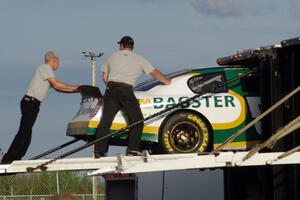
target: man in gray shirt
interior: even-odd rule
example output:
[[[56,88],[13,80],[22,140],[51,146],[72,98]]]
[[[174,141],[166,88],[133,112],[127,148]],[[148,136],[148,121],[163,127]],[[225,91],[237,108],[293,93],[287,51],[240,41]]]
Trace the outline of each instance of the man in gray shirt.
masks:
[[[112,122],[117,112],[120,110],[124,111],[128,117],[128,123],[131,124],[144,119],[138,102],[133,92],[133,87],[137,78],[143,73],[149,74],[160,81],[164,84],[168,85],[172,82],[156,69],[143,57],[133,52],[134,41],[131,37],[125,36],[118,42],[120,50],[112,55],[102,67],[102,78],[107,86],[104,97],[103,110],[101,120],[96,132],[96,139],[106,136],[109,132]],[[137,155],[140,150],[140,140],[143,128],[143,124],[142,124],[129,130],[129,137],[128,142],[127,155]],[[104,140],[95,144],[95,157],[103,157],[108,150],[108,140]]]
[[[45,54],[44,61],[45,59],[45,64],[38,66],[30,83],[27,91],[25,95],[22,99],[20,104],[21,108],[21,113],[22,115],[20,124],[19,129],[7,153],[2,158],[1,164],[8,164],[15,160],[20,160],[25,154],[31,142],[32,128],[38,115],[40,103],[44,100],[48,92],[50,86],[56,90],[60,92],[69,93],[73,93],[78,92],[78,86],[66,84],[56,79],[54,72],[59,66],[59,57],[55,52],[50,51]]]

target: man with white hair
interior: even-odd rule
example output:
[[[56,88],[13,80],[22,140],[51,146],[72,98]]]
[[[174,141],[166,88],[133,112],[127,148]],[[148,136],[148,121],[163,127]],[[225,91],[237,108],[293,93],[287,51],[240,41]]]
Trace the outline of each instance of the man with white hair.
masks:
[[[69,93],[78,93],[78,85],[71,85],[63,83],[55,78],[54,72],[59,66],[60,62],[59,57],[54,51],[50,51],[45,54],[44,58],[45,64],[38,66],[30,83],[25,95],[22,99],[20,104],[22,117],[21,118],[19,129],[7,153],[2,158],[1,164],[8,164],[15,160],[20,160],[25,154],[30,144],[31,140],[32,132],[32,128],[38,115],[40,104],[46,97],[50,86],[56,90],[60,92]]]

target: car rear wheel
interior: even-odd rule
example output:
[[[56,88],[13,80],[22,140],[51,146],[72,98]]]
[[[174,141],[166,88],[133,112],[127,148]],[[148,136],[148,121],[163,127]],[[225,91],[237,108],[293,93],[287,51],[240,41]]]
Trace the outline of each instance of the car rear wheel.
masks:
[[[206,152],[212,150],[212,140],[210,124],[208,122],[202,115],[187,111],[182,111],[170,116],[164,124],[160,132],[159,142],[161,148],[164,153],[193,153]]]

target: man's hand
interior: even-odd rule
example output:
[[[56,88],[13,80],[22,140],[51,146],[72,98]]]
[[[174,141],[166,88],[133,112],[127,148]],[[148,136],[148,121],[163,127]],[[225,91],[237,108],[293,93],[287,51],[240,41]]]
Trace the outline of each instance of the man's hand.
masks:
[[[171,80],[168,78],[163,74],[159,71],[155,69],[156,70],[154,70],[149,74],[158,80],[166,85],[170,85],[171,84]]]
[[[82,85],[75,85],[76,88],[72,91],[75,93],[79,93],[80,91],[80,86]]]
[[[106,72],[102,72],[102,79],[105,84],[107,84],[108,80],[108,73]]]

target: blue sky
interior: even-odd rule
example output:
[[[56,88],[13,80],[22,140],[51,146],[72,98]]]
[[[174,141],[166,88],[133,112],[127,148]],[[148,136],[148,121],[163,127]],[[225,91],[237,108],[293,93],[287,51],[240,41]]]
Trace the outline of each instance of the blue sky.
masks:
[[[215,62],[217,58],[230,55],[239,50],[277,43],[284,39],[300,36],[300,0],[266,0],[262,1],[256,0],[249,1],[227,0],[113,0],[108,1],[94,0],[83,1],[75,0],[29,0],[25,1],[17,0],[0,0],[0,22],[1,26],[0,49],[0,97],[1,101],[0,114],[0,145],[3,149],[7,148],[17,129],[19,121],[19,100],[25,92],[36,66],[43,62],[43,56],[46,51],[53,50],[59,53],[61,57],[61,65],[56,74],[59,79],[68,83],[89,84],[91,77],[91,68],[89,60],[85,60],[80,56],[81,51],[89,51],[104,52],[104,56],[98,60],[98,76],[100,73],[99,68],[111,53],[117,50],[116,42],[124,35],[131,35],[136,41],[135,51],[145,57],[156,67],[163,72],[167,73],[186,68],[197,68],[218,66]],[[66,124],[72,117],[77,110],[80,99],[79,95],[69,95],[56,93],[52,90],[42,106],[40,114],[34,129],[34,137],[27,156],[31,155],[38,151],[66,140],[65,134]],[[103,84],[98,77],[98,85],[103,90]],[[38,142],[46,138],[48,140],[46,144]]]
[[[89,84],[91,77],[91,68],[89,60],[84,60],[80,55],[81,51],[88,51],[105,52],[104,56],[98,61],[98,76],[100,66],[111,53],[117,50],[116,42],[124,35],[131,35],[136,41],[135,51],[145,57],[156,67],[163,72],[167,73],[186,68],[197,68],[218,66],[215,62],[217,58],[230,55],[239,50],[272,44],[300,35],[300,0],[255,0],[249,1],[227,0],[96,0],[0,0],[0,22],[1,28],[0,43],[0,147],[6,151],[17,130],[20,116],[19,101],[24,94],[36,66],[42,63],[44,53],[49,50],[53,50],[59,53],[61,57],[61,65],[56,74],[59,79],[67,83]],[[33,140],[25,158],[28,158],[52,146],[60,144],[70,139],[65,136],[67,123],[77,111],[81,96],[61,94],[51,90],[46,100],[43,104],[33,131]],[[90,149],[77,155],[81,156],[90,155]],[[98,77],[98,86],[103,89],[103,85]],[[113,148],[113,153],[121,150]]]

